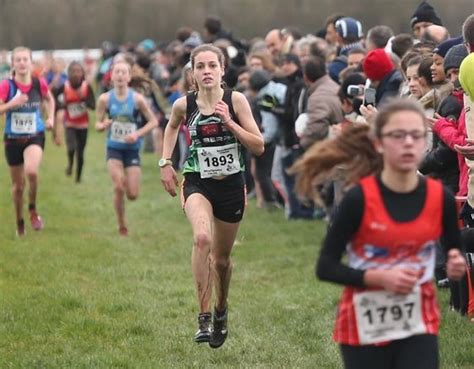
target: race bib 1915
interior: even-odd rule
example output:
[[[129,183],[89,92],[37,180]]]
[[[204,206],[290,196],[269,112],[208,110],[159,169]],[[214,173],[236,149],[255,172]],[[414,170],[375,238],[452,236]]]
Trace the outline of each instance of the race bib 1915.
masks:
[[[112,141],[121,142],[121,143],[125,143],[125,137],[135,132],[136,130],[136,125],[135,123],[127,122],[120,122],[114,121],[111,126],[110,131],[111,129],[110,137]]]
[[[239,161],[237,143],[227,145],[212,147],[198,148],[197,151],[200,169],[200,174],[201,178],[206,178],[229,175],[237,173],[240,171],[240,163]]]
[[[12,133],[19,134],[35,134],[37,130],[36,117],[36,113],[13,112],[11,116],[11,127]]]
[[[426,333],[426,327],[423,321],[421,307],[422,305],[420,288],[417,286],[411,294],[403,295],[396,294],[386,291],[369,291],[354,294],[353,300],[355,311],[360,344],[371,344],[406,338],[413,335]]]

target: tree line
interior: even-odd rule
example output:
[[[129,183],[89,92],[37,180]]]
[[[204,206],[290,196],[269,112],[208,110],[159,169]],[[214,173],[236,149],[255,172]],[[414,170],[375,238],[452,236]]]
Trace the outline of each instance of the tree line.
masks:
[[[395,32],[410,32],[409,19],[420,0],[359,0],[355,1],[339,0],[66,0],[0,0],[0,48],[10,49],[18,45],[25,45],[35,49],[57,49],[66,48],[99,47],[103,40],[108,40],[116,43],[137,42],[145,38],[151,38],[157,41],[169,41],[174,39],[176,30],[182,26],[189,26],[202,32],[204,19],[210,14],[221,17],[224,27],[232,31],[237,38],[250,38],[263,35],[272,28],[280,28],[290,25],[296,26],[304,33],[315,33],[322,27],[327,16],[334,13],[340,13],[353,16],[361,20],[365,30],[377,24],[385,24],[393,28]],[[460,34],[460,27],[467,14],[472,12],[472,0],[456,0],[456,6],[452,6],[452,2],[441,0],[429,0],[432,4],[453,36]]]

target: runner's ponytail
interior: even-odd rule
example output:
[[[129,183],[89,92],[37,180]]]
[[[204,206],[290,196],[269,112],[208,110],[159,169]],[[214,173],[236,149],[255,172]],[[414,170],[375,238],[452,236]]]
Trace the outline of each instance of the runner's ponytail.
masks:
[[[303,196],[318,197],[316,186],[333,179],[339,174],[338,179],[343,181],[346,186],[355,183],[362,177],[381,172],[383,165],[382,155],[375,150],[374,139],[382,139],[382,130],[393,114],[403,111],[409,111],[418,114],[427,125],[423,110],[418,102],[407,99],[393,99],[378,111],[372,128],[366,125],[355,124],[345,128],[335,139],[328,139],[314,144],[305,153],[289,170],[289,174],[296,174],[296,191]],[[339,178],[342,172],[344,178]]]
[[[346,128],[335,138],[322,141],[311,146],[305,153],[289,170],[290,174],[296,174],[296,190],[300,195],[315,198],[318,194],[316,190],[317,186],[329,180],[335,179],[342,166],[344,171],[344,179],[345,185],[356,183],[362,177],[378,172],[382,169],[382,160],[381,156],[375,149],[372,139],[369,137],[370,133],[370,129],[368,125],[357,124]]]

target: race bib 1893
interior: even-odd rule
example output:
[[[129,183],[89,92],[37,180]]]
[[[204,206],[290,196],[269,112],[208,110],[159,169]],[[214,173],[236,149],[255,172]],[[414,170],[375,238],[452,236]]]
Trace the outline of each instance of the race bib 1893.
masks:
[[[111,140],[114,141],[118,142],[125,143],[125,137],[135,132],[136,130],[136,125],[135,123],[125,122],[120,122],[114,121],[111,126]]]
[[[413,292],[407,295],[400,295],[385,291],[370,291],[354,294],[353,300],[355,311],[360,344],[371,344],[406,338],[413,335],[426,333],[426,327],[422,317],[421,306],[421,295],[420,288],[416,287]]]
[[[11,127],[12,133],[19,134],[35,134],[37,129],[36,120],[36,113],[13,112],[11,116]]]
[[[229,175],[240,172],[240,163],[239,161],[237,143],[227,145],[212,147],[198,148],[197,151],[200,169],[200,174],[201,178],[206,178]]]

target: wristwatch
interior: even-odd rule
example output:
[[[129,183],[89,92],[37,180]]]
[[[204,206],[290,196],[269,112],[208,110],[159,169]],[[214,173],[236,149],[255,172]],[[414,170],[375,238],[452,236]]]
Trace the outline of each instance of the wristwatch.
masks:
[[[161,158],[158,163],[159,167],[162,168],[173,164],[172,160],[170,159]]]

